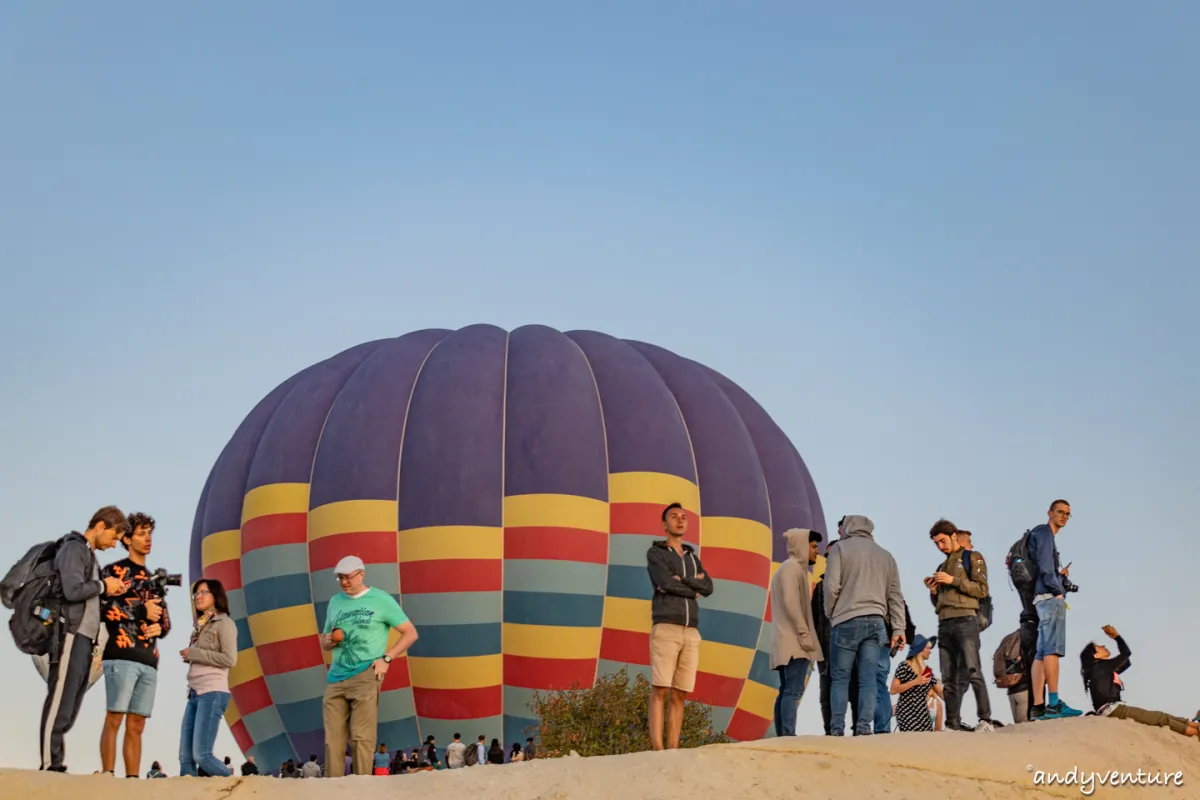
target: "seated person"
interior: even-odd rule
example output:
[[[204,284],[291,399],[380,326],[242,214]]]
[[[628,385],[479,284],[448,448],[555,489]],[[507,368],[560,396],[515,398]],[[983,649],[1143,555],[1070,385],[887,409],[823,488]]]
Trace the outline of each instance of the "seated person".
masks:
[[[1191,720],[1133,706],[1128,705],[1122,701],[1123,685],[1120,676],[1130,665],[1131,651],[1123,639],[1110,624],[1102,629],[1118,646],[1118,655],[1113,657],[1107,647],[1089,641],[1081,653],[1081,674],[1085,689],[1091,696],[1095,715],[1121,719],[1128,719],[1150,726],[1168,727],[1178,734],[1200,738],[1200,712]]]

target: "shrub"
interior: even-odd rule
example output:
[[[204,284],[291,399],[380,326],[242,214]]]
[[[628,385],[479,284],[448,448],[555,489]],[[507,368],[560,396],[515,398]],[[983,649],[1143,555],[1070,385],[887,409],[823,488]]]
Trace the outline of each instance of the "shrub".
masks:
[[[617,673],[598,677],[593,688],[580,689],[576,683],[571,688],[534,694],[530,707],[539,721],[536,734],[540,739],[538,755],[551,757],[569,754],[573,749],[581,756],[613,755],[643,751],[651,749],[648,725],[651,684],[640,672],[631,682],[627,668]],[[688,699],[685,705],[680,741],[680,748],[690,748],[730,741],[727,737],[712,730],[711,707]],[[664,705],[664,723],[667,712]]]

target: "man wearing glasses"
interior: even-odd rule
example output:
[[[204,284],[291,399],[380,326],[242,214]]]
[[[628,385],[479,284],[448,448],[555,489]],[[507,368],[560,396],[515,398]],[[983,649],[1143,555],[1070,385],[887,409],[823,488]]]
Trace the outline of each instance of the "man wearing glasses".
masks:
[[[392,661],[406,651],[419,638],[416,629],[393,597],[380,589],[366,586],[364,561],[355,556],[345,556],[334,569],[342,591],[329,602],[323,634],[320,639],[323,650],[333,652],[323,703],[323,717],[326,748],[326,777],[343,777],[345,770],[344,756],[348,742],[352,747],[352,768],[355,775],[371,775],[376,744],[379,693]],[[391,629],[398,631],[399,638],[391,648],[386,647]]]
[[[1034,606],[1038,620],[1037,642],[1032,671],[1033,706],[1030,711],[1030,720],[1080,716],[1081,712],[1066,705],[1058,696],[1059,672],[1059,661],[1065,654],[1066,621],[1065,578],[1069,573],[1069,567],[1061,568],[1055,540],[1057,535],[1067,523],[1071,515],[1070,504],[1060,498],[1052,503],[1048,512],[1048,522],[1031,529],[1028,547],[1037,569],[1034,591]]]

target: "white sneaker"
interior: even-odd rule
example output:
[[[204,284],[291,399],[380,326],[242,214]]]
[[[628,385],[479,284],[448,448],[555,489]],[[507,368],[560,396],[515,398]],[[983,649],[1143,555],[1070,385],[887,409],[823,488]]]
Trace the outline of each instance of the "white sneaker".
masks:
[[[975,732],[994,732],[995,730],[994,726],[990,722],[986,721],[982,721],[974,728]]]

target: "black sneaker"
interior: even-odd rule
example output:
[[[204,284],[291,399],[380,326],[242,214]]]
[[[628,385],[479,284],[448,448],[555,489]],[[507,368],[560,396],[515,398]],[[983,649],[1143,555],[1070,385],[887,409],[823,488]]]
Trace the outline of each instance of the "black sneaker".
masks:
[[[1046,708],[1045,703],[1041,705],[1036,705],[1031,708],[1029,714],[1029,721],[1035,721],[1046,718]]]

